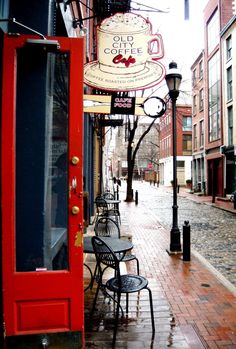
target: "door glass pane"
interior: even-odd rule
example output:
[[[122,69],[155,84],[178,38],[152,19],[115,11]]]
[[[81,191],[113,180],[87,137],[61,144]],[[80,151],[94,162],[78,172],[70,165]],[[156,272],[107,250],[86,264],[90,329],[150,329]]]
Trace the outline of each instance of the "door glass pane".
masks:
[[[67,210],[68,204],[68,166],[67,162],[68,154],[68,89],[69,55],[64,53],[49,53],[41,49],[26,48],[18,50],[17,69],[16,138],[16,248],[16,271],[25,271],[57,270],[68,268],[67,244],[68,222]]]

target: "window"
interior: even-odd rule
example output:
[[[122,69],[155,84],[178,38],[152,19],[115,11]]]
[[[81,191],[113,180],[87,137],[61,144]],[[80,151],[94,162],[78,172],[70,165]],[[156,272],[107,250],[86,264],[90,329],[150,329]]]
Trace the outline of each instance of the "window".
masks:
[[[204,105],[203,94],[203,89],[201,89],[199,93],[199,110],[203,110]]]
[[[192,78],[192,85],[194,86],[196,83],[196,67],[193,71]]]
[[[168,126],[170,123],[170,115],[167,115],[166,118],[166,125]]]
[[[185,166],[185,161],[177,160],[176,163],[177,167],[180,168],[184,168]]]
[[[230,108],[229,106],[227,110],[228,120],[228,145],[232,145],[233,143],[233,108],[231,105]]]
[[[192,129],[192,120],[191,116],[183,116],[183,126],[182,130],[185,131],[191,131]]]
[[[203,61],[200,61],[199,64],[199,79],[202,79],[203,77]]]
[[[210,60],[209,60],[208,64],[209,84],[208,88],[209,100],[209,132],[208,136],[210,142],[214,141],[220,138],[221,125],[220,124],[220,71],[219,52],[218,50]]]
[[[170,135],[167,139],[167,145],[168,147],[167,152],[167,156],[170,156],[171,152],[171,145],[172,145],[171,141],[171,137]]]
[[[227,70],[227,99],[228,101],[232,99],[233,98],[232,91],[232,66],[230,66]]]
[[[160,143],[160,156],[163,156],[163,140],[161,140]]]
[[[229,60],[232,56],[232,39],[231,34],[226,40],[226,60]]]
[[[204,146],[204,122],[202,119],[199,124],[199,142],[200,148]]]
[[[210,142],[213,141],[214,141],[220,138],[220,116],[219,112],[215,107],[215,111],[214,109],[212,109],[211,114],[209,120],[210,121],[209,126],[209,138]]]
[[[193,145],[194,150],[197,150],[197,125],[194,125],[193,130],[193,140],[194,144]]]
[[[193,114],[195,115],[197,111],[197,97],[195,94],[193,97]]]
[[[183,155],[191,155],[192,153],[192,136],[190,135],[183,135]]]
[[[207,26],[207,31],[208,49],[208,55],[212,52],[215,47],[219,44],[219,30],[220,32],[219,25],[219,14],[218,9],[213,15],[209,22]]]

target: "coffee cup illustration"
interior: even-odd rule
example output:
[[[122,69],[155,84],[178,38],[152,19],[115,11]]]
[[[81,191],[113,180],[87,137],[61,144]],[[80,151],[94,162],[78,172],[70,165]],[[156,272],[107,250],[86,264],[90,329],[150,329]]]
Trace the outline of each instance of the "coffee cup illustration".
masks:
[[[98,60],[85,65],[84,70],[84,79],[86,84],[98,88],[115,91],[125,91],[141,89],[153,86],[160,82],[164,78],[165,70],[161,63],[157,61],[164,56],[164,50],[162,38],[160,34],[152,34],[151,27],[151,23],[141,16],[131,13],[118,13],[103,20],[97,28],[97,52]]]

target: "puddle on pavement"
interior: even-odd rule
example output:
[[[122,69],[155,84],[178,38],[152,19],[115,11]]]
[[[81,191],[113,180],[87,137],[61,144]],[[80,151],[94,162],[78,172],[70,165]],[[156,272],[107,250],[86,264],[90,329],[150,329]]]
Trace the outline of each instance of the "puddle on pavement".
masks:
[[[129,303],[130,307],[128,315],[119,318],[117,335],[116,348],[128,349],[139,348],[161,349],[166,348],[172,348],[190,349],[180,329],[176,324],[175,318],[166,300],[162,296],[157,298],[155,292],[153,295],[156,333],[154,338],[152,338],[152,330],[149,303],[148,298],[140,296],[139,298],[131,297]],[[109,302],[106,298],[105,302],[103,297],[99,297],[96,310],[90,318],[89,308],[91,310],[93,295],[91,291],[89,298],[85,295],[86,304],[85,313],[85,328],[86,348],[111,348],[111,343],[113,334],[115,314],[113,310],[113,302]],[[125,311],[125,302],[123,298],[122,305]]]

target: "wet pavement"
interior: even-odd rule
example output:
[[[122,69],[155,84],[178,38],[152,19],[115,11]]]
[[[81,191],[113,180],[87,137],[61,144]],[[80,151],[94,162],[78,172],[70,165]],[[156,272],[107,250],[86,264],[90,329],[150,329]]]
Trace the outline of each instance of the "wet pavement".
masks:
[[[236,287],[236,210],[233,210],[233,204],[230,202],[223,202],[215,200],[215,204],[212,205],[212,197],[203,197],[191,194],[189,190],[181,189],[178,198],[178,216],[179,228],[182,233],[184,221],[189,221],[191,232],[191,246],[195,253],[199,254],[230,282]],[[139,198],[139,204],[152,211],[156,218],[163,227],[170,231],[172,224],[172,188],[158,187],[148,187],[147,183],[143,183],[135,182],[134,185],[140,193]],[[220,209],[221,205],[225,205],[224,210]]]
[[[220,238],[221,230],[217,225],[226,226],[224,232],[231,234],[230,226],[236,217],[235,215],[211,206],[209,202],[205,204],[194,203],[192,199],[186,197],[188,193],[180,193],[178,197],[179,211],[179,226],[181,227],[184,220],[189,220],[191,225],[191,234],[194,246],[194,250],[198,248],[196,253],[192,253],[190,262],[183,262],[181,255],[170,256],[166,251],[169,246],[169,238],[172,215],[172,202],[171,187],[165,195],[166,188],[155,188],[146,183],[134,183],[134,190],[138,189],[139,197],[138,205],[123,202],[125,186],[122,184],[120,196],[122,202],[120,206],[122,222],[121,228],[124,235],[132,236],[134,247],[133,251],[140,260],[140,274],[148,278],[153,295],[156,333],[152,342],[151,320],[147,293],[143,290],[138,298],[136,293],[131,296],[128,316],[120,320],[115,348],[132,349],[152,348],[195,349],[210,348],[231,349],[236,348],[236,290],[228,277],[235,269],[235,252],[233,235],[228,237],[234,258],[230,258],[229,266],[231,270],[227,279],[209,263],[214,260],[212,251],[216,251],[217,247],[226,245],[226,239]],[[112,348],[111,343],[114,320],[113,303],[109,303],[101,294],[97,306],[97,311],[91,314],[92,302],[96,286],[85,292],[85,348]],[[130,262],[125,264],[128,272],[136,272],[135,262]],[[219,251],[224,261],[228,260],[227,250],[225,247]],[[90,255],[85,260],[94,268],[94,257]],[[211,261],[203,257],[199,253],[209,253]],[[210,240],[214,238],[214,245]],[[215,248],[208,248],[206,244]],[[224,219],[228,224],[223,224]]]

